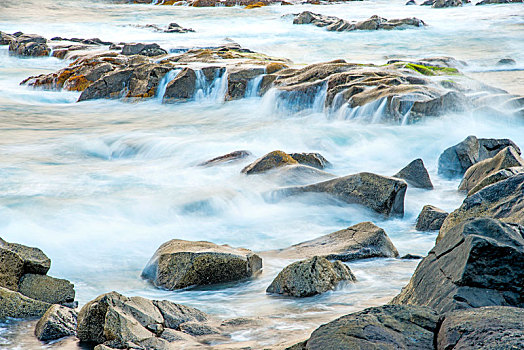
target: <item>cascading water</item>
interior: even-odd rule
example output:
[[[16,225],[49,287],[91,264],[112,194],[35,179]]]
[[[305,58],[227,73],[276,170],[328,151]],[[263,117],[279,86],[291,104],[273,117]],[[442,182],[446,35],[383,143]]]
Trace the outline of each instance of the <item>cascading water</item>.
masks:
[[[181,69],[173,69],[166,73],[162,79],[160,81],[157,88],[156,95],[156,99],[162,102],[166,91],[167,85],[180,73]]]
[[[263,108],[267,114],[289,115],[289,112],[296,113],[307,113],[305,112],[322,113],[325,109],[325,103],[327,95],[327,82],[322,82],[322,83],[306,88],[301,91],[290,91],[275,87],[268,90],[262,99]]]
[[[224,101],[227,88],[228,78],[227,69],[223,68],[215,69],[214,77],[209,81],[202,70],[195,70],[196,75],[197,79],[196,80],[195,95],[194,100],[198,102],[215,102],[219,103]]]
[[[256,77],[248,81],[247,88],[246,86],[245,98],[248,98],[259,97],[259,93],[261,84],[265,75],[261,74]]]

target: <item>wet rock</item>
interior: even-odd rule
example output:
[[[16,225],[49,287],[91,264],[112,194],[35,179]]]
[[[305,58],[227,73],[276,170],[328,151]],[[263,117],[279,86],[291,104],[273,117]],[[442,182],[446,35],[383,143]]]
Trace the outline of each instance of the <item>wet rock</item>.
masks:
[[[219,334],[220,332],[218,329],[209,325],[204,324],[196,322],[188,322],[181,324],[179,327],[181,331],[192,336],[202,336],[214,334]]]
[[[70,308],[58,305],[52,305],[45,313],[35,326],[35,334],[38,339],[42,341],[47,341],[54,340],[69,336],[76,335],[77,317],[78,313],[74,310]]]
[[[156,43],[150,44],[136,43],[138,44],[125,44],[122,49],[122,55],[142,55],[151,57],[156,56],[163,55],[167,54],[167,51],[163,49]]]
[[[265,73],[265,68],[261,67],[252,67],[248,68],[233,68],[228,71],[228,81],[227,90],[225,98],[227,101],[239,99],[245,97],[248,91],[248,87],[251,81],[261,75]]]
[[[367,309],[341,317],[320,327],[314,331],[309,339],[296,349],[314,350],[333,349],[433,349],[433,337],[437,327],[438,315],[431,308],[414,306],[384,305]]]
[[[298,164],[298,162],[289,155],[281,151],[277,150],[269,153],[250,164],[243,169],[242,168],[242,173],[247,175],[263,173],[269,170],[288,165]]]
[[[500,59],[497,63],[497,65],[516,65],[516,61],[514,59],[508,58],[502,58],[504,59]],[[482,3],[480,3],[475,4],[478,5]],[[520,0],[519,1],[520,3]]]
[[[46,275],[30,274],[26,274],[20,279],[19,288],[19,292],[25,296],[52,304],[64,304],[73,302],[75,297],[74,285],[67,280],[55,278]]]
[[[18,36],[15,40],[10,42],[9,47],[9,51],[14,54],[22,56],[30,56],[34,57],[45,56],[49,56],[51,51],[47,44],[47,40],[45,38],[35,34],[23,34]]]
[[[398,215],[402,216],[404,213],[404,198],[407,185],[403,180],[364,172],[356,174],[341,177],[311,185],[305,186],[287,188],[276,192],[277,195],[288,196],[300,195],[306,193],[317,193],[329,195],[343,202],[350,204],[358,204],[363,205],[379,213],[387,216],[394,215]]]
[[[47,303],[29,298],[17,292],[1,287],[0,288],[0,320],[4,320],[8,317],[13,318],[19,318],[23,319],[28,318],[41,317],[51,305]]]
[[[450,214],[443,223],[437,238],[437,242],[447,235],[447,232],[461,223],[469,219],[479,217],[488,217],[498,219],[504,222],[513,223],[524,225],[524,174],[520,173],[509,178],[495,183],[482,189],[464,200],[461,206]]]
[[[0,31],[0,45],[9,45],[17,39],[13,36],[7,33]]]
[[[411,254],[407,254],[401,257],[400,258],[400,259],[407,260],[414,260],[423,259],[423,256]]]
[[[334,289],[340,282],[345,281],[353,282],[357,280],[348,267],[339,261],[332,262],[322,257],[316,256],[306,260],[296,262],[289,265],[284,268],[273,281],[266,291],[268,293],[282,294],[287,296],[300,297],[306,297],[318,294]]]
[[[167,33],[181,33],[196,32],[191,28],[185,28],[174,22],[169,24],[167,29],[164,31]]]
[[[475,5],[479,5],[494,4],[503,4],[516,3],[520,3],[523,1],[521,0],[483,0],[481,1],[476,3]]]
[[[230,153],[217,157],[211,159],[199,164],[199,166],[210,166],[237,161],[243,159],[252,155],[252,153],[246,150],[240,150],[238,151],[234,151]]]
[[[407,1],[405,5],[417,5],[415,1],[414,0],[411,0]]]
[[[268,172],[268,178],[283,186],[291,186],[304,185],[336,178],[336,176],[327,172],[318,169],[310,166],[299,164],[290,165],[276,168],[275,170]]]
[[[160,311],[164,319],[164,323],[165,327],[173,329],[179,329],[180,324],[188,322],[205,322],[208,320],[208,316],[203,312],[195,308],[189,307],[184,305],[178,304],[163,300],[164,301],[158,301],[154,300],[153,303]]]
[[[125,69],[107,74],[95,82],[84,89],[78,100],[79,102],[93,99],[106,98],[117,98],[122,97],[122,91],[128,83],[133,73],[132,69]]]
[[[421,6],[432,6],[435,0],[428,0],[424,1],[424,2],[419,5]]]
[[[485,177],[479,182],[468,192],[468,197],[474,194],[485,187],[500,181],[502,181],[519,174],[524,173],[524,167],[512,167],[501,170]]]
[[[512,167],[524,166],[524,161],[513,147],[509,146],[497,153],[493,158],[489,158],[472,165],[466,172],[459,186],[459,190],[468,191],[472,189],[486,177],[494,174],[501,170]]]
[[[201,241],[171,240],[160,246],[142,272],[142,276],[152,282],[155,286],[173,290],[195,285],[207,285],[240,280],[254,276],[262,267],[262,259],[248,249],[238,248]]]
[[[417,231],[428,231],[439,230],[445,220],[449,214],[441,209],[431,205],[425,205],[422,210],[417,219],[416,228]]]
[[[437,8],[456,7],[461,6],[463,5],[462,0],[435,0],[432,6],[433,8]]]
[[[463,175],[469,167],[478,162],[495,156],[498,152],[511,145],[520,155],[520,150],[514,142],[508,139],[478,139],[474,136],[468,136],[466,139],[458,144],[447,149],[439,156],[438,165],[438,173],[443,176],[454,177]]]
[[[319,169],[324,169],[332,165],[319,153],[290,153],[289,155],[294,159],[300,164],[307,165]]]
[[[398,172],[393,177],[399,178],[404,180],[410,185],[417,188],[434,189],[432,184],[428,173],[424,165],[423,161],[419,158],[414,160],[405,167]]]
[[[19,282],[23,275],[28,274],[40,274],[45,275],[50,267],[51,261],[40,249],[26,246],[14,243],[9,243],[0,238],[0,287],[4,287],[12,290],[17,291]]]
[[[392,300],[391,304],[405,304],[427,306],[431,307],[440,313],[461,309],[473,308],[485,306],[524,306],[524,285],[518,282],[524,280],[524,227],[512,224],[506,224],[494,219],[486,218],[477,218],[462,223],[449,230],[444,238],[439,241],[418,266],[413,276],[407,286],[403,288],[401,293]]]
[[[487,349],[491,348],[504,349],[517,349],[524,344],[524,328],[522,320],[524,320],[524,309],[512,307],[492,306],[473,309],[456,311],[444,315],[436,340],[436,350],[455,349]]]
[[[322,256],[329,260],[352,261],[352,260],[379,257],[398,257],[398,252],[384,230],[370,222],[363,222],[345,229],[319,237],[315,239],[297,244],[288,248],[267,252],[267,254],[283,258],[289,258],[296,259],[311,258],[315,256]]]
[[[196,91],[197,77],[195,71],[189,68],[184,68],[172,81],[168,83],[163,99],[163,102],[173,102],[190,99],[194,97]]]

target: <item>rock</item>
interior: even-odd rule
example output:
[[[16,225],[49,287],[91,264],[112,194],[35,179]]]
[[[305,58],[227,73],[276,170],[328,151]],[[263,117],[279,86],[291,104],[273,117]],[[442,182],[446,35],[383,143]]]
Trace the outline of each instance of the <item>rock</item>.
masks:
[[[244,150],[240,150],[238,151],[234,151],[230,153],[211,159],[199,164],[199,166],[211,166],[224,163],[228,163],[236,161],[243,159],[252,155],[251,152]]]
[[[254,276],[262,267],[262,261],[259,256],[247,249],[239,248],[233,248],[227,245],[217,245],[213,243],[201,241],[187,241],[175,239],[162,244],[158,249],[142,272],[142,276],[150,281],[156,286],[171,290],[183,288],[194,285],[206,285],[240,280]]]
[[[497,65],[516,65],[516,61],[514,59],[508,58],[502,58],[504,59],[500,59],[497,63]],[[481,4],[482,3],[477,3],[477,5]]]
[[[248,88],[250,84],[252,84],[254,79],[261,76],[266,73],[266,69],[262,67],[250,67],[246,68],[242,67],[243,68],[232,68],[228,70],[228,76],[227,89],[225,99],[227,101],[239,99],[245,97],[248,92]]]
[[[40,274],[45,275],[50,267],[51,261],[40,249],[29,247],[19,244],[13,243],[9,243],[0,238],[0,287],[4,287],[16,291],[18,290],[18,285],[21,277],[25,274]]]
[[[195,71],[189,68],[184,68],[172,81],[167,84],[166,90],[164,95],[163,102],[173,102],[190,99],[194,97],[196,91],[197,77]]]
[[[318,169],[310,166],[299,164],[295,164],[278,168],[268,173],[268,178],[273,180],[280,185],[285,186],[291,186],[304,185],[336,178],[336,176],[327,172]]]
[[[462,0],[435,0],[432,6],[434,8],[438,8],[455,7],[462,6]]]
[[[297,259],[311,258],[315,256],[322,256],[329,260],[352,261],[352,260],[379,257],[398,257],[398,252],[384,230],[369,222],[362,222],[346,229],[322,236],[312,240],[300,243],[284,249],[267,252],[278,257]]]
[[[520,308],[496,306],[489,306],[480,308],[456,311],[444,315],[436,339],[436,349],[440,350],[451,349],[519,349],[524,343],[524,329],[522,320],[524,320],[524,310]]]
[[[64,337],[76,335],[77,317],[78,313],[73,309],[55,304],[48,309],[36,325],[35,330],[35,334],[38,339],[42,341],[47,341],[59,339]]]
[[[415,1],[414,0],[411,0],[407,1],[405,5],[417,5]]]
[[[9,51],[17,55],[24,56],[30,56],[34,57],[45,56],[49,56],[51,51],[47,44],[47,40],[45,38],[35,34],[23,34],[19,36],[14,40],[10,42],[9,47]]]
[[[494,219],[486,218],[476,218],[462,223],[449,230],[443,240],[442,238],[420,263],[407,286],[403,288],[401,293],[392,300],[391,304],[404,304],[428,306],[440,313],[456,310],[486,306],[524,306],[524,285],[518,281],[524,281],[524,226],[506,224]]]
[[[435,0],[428,0],[424,1],[424,2],[419,5],[421,6],[432,6]]]
[[[164,323],[165,327],[173,329],[179,329],[180,324],[188,322],[206,322],[208,319],[207,315],[198,309],[179,304],[176,304],[165,300],[161,301],[156,301],[156,300],[152,302],[160,311],[164,319]]]
[[[322,293],[335,288],[339,282],[346,281],[353,282],[357,280],[348,267],[339,261],[333,263],[322,257],[316,256],[306,260],[296,262],[289,265],[284,268],[273,281],[266,291],[268,293],[282,294],[287,296],[300,297],[307,297]]]
[[[163,49],[156,43],[150,44],[136,43],[138,44],[125,44],[122,49],[122,55],[144,55],[149,57],[163,55],[167,54],[167,51]]]
[[[295,160],[300,164],[307,165],[319,169],[324,169],[332,165],[319,153],[291,153],[288,155]]]
[[[12,42],[16,40],[16,38],[15,37],[4,32],[0,31],[0,45],[10,45],[11,43]]]
[[[263,172],[283,166],[288,165],[298,164],[298,162],[289,155],[281,151],[277,150],[269,153],[250,164],[243,169],[242,168],[242,173],[245,173],[247,175],[263,173]]]
[[[503,4],[516,3],[520,3],[523,1],[521,0],[483,0],[481,1],[476,3],[476,5],[496,4]]]
[[[1,287],[0,288],[0,320],[4,320],[8,317],[13,318],[19,318],[23,319],[28,318],[41,317],[51,305],[47,303],[29,298],[17,292]]]
[[[462,176],[470,166],[478,162],[495,156],[498,152],[511,145],[520,155],[520,150],[514,142],[508,139],[478,139],[474,136],[468,136],[465,140],[458,144],[447,149],[439,156],[438,165],[438,173],[443,176],[452,177]]]
[[[403,256],[399,259],[408,260],[415,260],[422,259],[423,257],[419,255],[409,254],[407,254]]]
[[[433,349],[433,343],[434,333],[437,328],[438,314],[426,307],[390,305],[366,308],[362,311],[347,315],[321,326],[315,330],[304,344],[296,349],[314,350],[337,349]]]
[[[515,175],[519,174],[524,173],[524,167],[512,167],[504,169],[487,176],[479,182],[468,192],[468,197],[474,194],[483,188],[497,182],[505,180]]]
[[[399,178],[404,180],[410,185],[417,188],[434,189],[432,184],[428,173],[421,158],[419,158],[414,160],[405,167],[398,172],[393,177]]]
[[[381,214],[388,216],[393,215],[398,215],[402,216],[404,213],[404,198],[407,185],[405,181],[394,178],[383,176],[371,173],[364,172],[356,174],[341,177],[307,186],[292,187],[277,191],[276,195],[291,196],[307,193],[321,193],[330,195],[343,202],[350,204],[358,204],[366,206]]]
[[[132,74],[133,74],[132,69],[124,69],[122,70],[116,71],[105,75],[94,83],[86,87],[83,91],[78,100],[79,102],[87,100],[103,98],[117,98],[122,97],[123,88],[128,85]]]
[[[219,334],[220,332],[217,328],[204,324],[196,322],[185,322],[187,323],[182,323],[179,327],[181,331],[192,336],[202,336],[214,334]]]
[[[167,29],[163,32],[170,33],[181,33],[196,32],[191,28],[184,28],[178,24],[173,22],[169,24]]]
[[[512,167],[519,167],[524,166],[524,161],[513,147],[509,146],[502,150],[493,157],[479,162],[471,166],[466,172],[459,186],[459,190],[468,191],[472,189],[487,176],[492,175],[501,170]]]
[[[520,173],[509,178],[495,183],[482,189],[464,200],[461,206],[450,214],[443,223],[437,238],[437,242],[443,238],[449,230],[461,223],[469,219],[479,217],[488,217],[498,219],[504,222],[513,223],[524,225],[524,174]]]
[[[428,231],[439,230],[445,220],[449,214],[441,209],[431,205],[425,205],[422,210],[417,219],[416,228],[417,231]]]
[[[75,295],[74,285],[67,280],[55,278],[46,275],[30,274],[26,274],[20,279],[19,288],[19,292],[25,296],[52,304],[62,304],[71,303],[74,301]]]

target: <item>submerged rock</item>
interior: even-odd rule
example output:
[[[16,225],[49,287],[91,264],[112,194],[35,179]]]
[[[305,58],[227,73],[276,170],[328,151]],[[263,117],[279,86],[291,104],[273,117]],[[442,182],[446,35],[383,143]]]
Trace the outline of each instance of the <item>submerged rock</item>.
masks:
[[[42,341],[47,341],[54,340],[69,336],[76,335],[77,318],[78,314],[74,309],[54,304],[49,308],[35,326],[35,336]]]
[[[294,159],[300,164],[307,165],[319,169],[324,169],[332,165],[319,153],[290,153],[289,155]]]
[[[316,256],[307,260],[299,261],[286,266],[278,275],[267,289],[266,292],[296,297],[306,297],[322,293],[335,288],[340,282],[345,281],[353,282],[356,280],[350,269],[345,265],[339,261],[332,262],[322,257]]]
[[[425,306],[431,307],[440,313],[461,309],[473,308],[485,306],[524,306],[524,285],[518,281],[524,281],[524,226],[506,224],[494,219],[484,218],[479,218],[466,221],[452,228],[435,246],[420,263],[407,286],[403,288],[401,293],[392,300],[391,304],[405,304]]]
[[[259,256],[247,249],[235,248],[225,245],[218,245],[209,242],[197,241],[171,240],[160,246],[142,272],[142,276],[152,282],[155,286],[173,290],[195,285],[204,285],[221,283],[240,280],[254,276],[262,267],[262,261]]]
[[[22,56],[30,56],[34,57],[43,56],[50,56],[51,50],[47,44],[47,39],[41,36],[34,34],[23,34],[10,41],[9,46],[9,51],[14,54]]]
[[[431,205],[425,205],[422,210],[417,219],[416,228],[417,231],[426,231],[439,230],[441,227],[444,221],[449,214],[441,209]]]
[[[219,164],[232,162],[237,161],[243,159],[252,155],[252,153],[248,151],[244,150],[240,150],[238,151],[234,151],[230,153],[220,156],[211,159],[206,161],[199,164],[199,166],[211,166]]]
[[[9,317],[12,318],[19,318],[23,319],[27,318],[40,317],[44,314],[51,305],[51,304],[29,298],[17,292],[1,287],[0,288],[0,320],[4,320]]]
[[[296,259],[305,258],[311,258],[315,256],[320,256],[330,260],[350,261],[352,260],[379,257],[398,257],[398,252],[384,230],[370,222],[363,222],[345,229],[319,237],[315,239],[297,244],[290,247],[274,251],[267,252],[267,254],[279,257]]]
[[[252,163],[242,169],[242,173],[245,173],[246,175],[257,174],[265,172],[269,170],[288,165],[298,164],[298,162],[289,155],[281,151],[277,150],[272,152],[271,152],[260,158],[256,160]]]
[[[399,178],[404,180],[410,185],[417,188],[434,189],[432,184],[428,173],[421,158],[419,158],[414,160],[405,167],[398,172],[393,177]]]

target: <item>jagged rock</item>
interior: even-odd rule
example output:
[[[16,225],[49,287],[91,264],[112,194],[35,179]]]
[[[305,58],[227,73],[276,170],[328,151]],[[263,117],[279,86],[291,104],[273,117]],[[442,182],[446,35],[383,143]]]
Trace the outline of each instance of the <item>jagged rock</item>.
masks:
[[[267,253],[278,257],[298,259],[311,258],[315,256],[321,256],[331,260],[349,261],[357,259],[362,259],[378,257],[398,257],[398,252],[384,230],[370,222],[363,222],[345,229],[319,237],[315,239],[297,244],[288,248],[267,252]]]
[[[405,167],[398,172],[392,177],[400,178],[406,181],[410,185],[417,188],[434,189],[432,184],[428,173],[421,158],[419,158],[414,160]]]
[[[43,56],[49,56],[51,51],[47,44],[47,40],[45,38],[35,34],[23,34],[15,38],[15,40],[10,42],[9,47],[9,51],[17,55],[24,56],[30,56],[34,57]]]
[[[310,338],[301,344],[289,349],[299,350],[352,349],[433,349],[433,343],[434,333],[437,328],[438,314],[430,308],[415,306],[386,305],[367,309],[341,317],[320,327],[312,333]]]
[[[251,67],[247,68],[233,68],[228,71],[228,82],[226,94],[225,98],[227,101],[239,99],[245,97],[248,90],[248,86],[251,81],[256,78],[265,73],[265,68],[261,67]]]
[[[505,180],[515,175],[519,174],[524,173],[524,166],[518,167],[512,167],[501,170],[485,177],[479,182],[468,192],[468,197],[474,194],[483,188],[497,182]]]
[[[524,225],[524,174],[520,173],[509,178],[498,182],[482,189],[464,200],[461,206],[450,214],[443,223],[437,238],[437,242],[443,238],[453,227],[469,219],[479,217],[488,217],[498,219],[504,222],[513,223]]]
[[[230,153],[208,160],[199,164],[199,166],[210,166],[219,164],[232,162],[243,159],[252,155],[252,153],[246,150],[240,150],[238,151],[234,151]]]
[[[287,188],[276,192],[277,195],[288,196],[292,196],[307,193],[317,193],[328,194],[341,201],[350,204],[358,204],[366,206],[381,214],[388,216],[393,215],[398,215],[402,216],[404,213],[404,198],[407,185],[403,180],[398,179],[365,172],[341,177],[311,185],[305,186]]]
[[[55,304],[48,309],[36,325],[35,330],[35,334],[38,339],[42,341],[47,341],[54,340],[69,336],[76,335],[77,318],[78,314],[76,311],[70,308]]]
[[[202,336],[214,334],[219,334],[220,332],[217,328],[204,324],[196,322],[188,322],[184,323],[182,323],[179,327],[181,331],[192,336]]]
[[[300,164],[307,165],[316,168],[320,169],[324,169],[332,165],[319,153],[290,153],[289,155],[294,159]]]
[[[432,5],[433,8],[439,8],[454,7],[458,7],[463,5],[462,0],[435,0]]]
[[[256,274],[262,267],[262,261],[259,256],[247,249],[241,248],[233,248],[227,245],[217,245],[213,243],[201,241],[187,241],[175,239],[162,244],[158,249],[142,272],[142,276],[152,282],[155,286],[173,290],[195,285],[206,285],[239,280],[251,277]]]
[[[164,102],[174,102],[193,98],[195,94],[197,81],[197,77],[195,71],[189,68],[184,68],[173,80],[168,83],[163,99]]]
[[[345,281],[353,282],[356,280],[350,269],[338,260],[333,263],[322,257],[315,256],[309,259],[293,263],[285,267],[278,275],[267,289],[266,292],[296,297],[306,297],[322,293],[335,288],[340,282]]]
[[[477,218],[462,223],[449,230],[444,239],[439,240],[436,245],[420,263],[407,286],[403,288],[401,293],[392,300],[391,304],[406,304],[428,306],[441,313],[459,309],[472,308],[486,306],[524,306],[524,284],[517,282],[524,280],[524,227],[512,224],[506,224],[494,219],[486,218]]]
[[[472,189],[486,177],[494,174],[501,170],[512,167],[524,166],[524,161],[513,147],[509,146],[502,150],[493,157],[479,162],[471,166],[466,172],[459,186],[459,190],[469,191]]]
[[[148,57],[163,55],[167,54],[167,51],[163,49],[156,43],[150,44],[136,43],[138,44],[125,44],[122,49],[122,55],[139,55],[150,56]]]
[[[74,285],[67,280],[51,277],[46,275],[30,274],[25,274],[20,280],[18,291],[25,296],[52,304],[64,304],[73,302],[75,297]]]
[[[431,205],[425,205],[422,210],[417,219],[416,230],[421,231],[426,231],[439,230],[441,227],[444,221],[449,214],[441,209]]]
[[[492,306],[458,311],[445,314],[441,323],[436,340],[436,350],[457,349],[519,349],[524,343],[524,328],[522,320],[524,320],[524,309],[512,307]]]
[[[12,290],[17,291],[19,282],[23,275],[28,274],[40,274],[45,275],[50,267],[51,261],[40,249],[26,246],[14,243],[9,243],[0,238],[0,287],[4,287]]]
[[[16,40],[17,39],[13,36],[7,33],[0,31],[0,45],[10,45],[11,43],[12,42]]]
[[[260,158],[256,160],[252,163],[242,169],[242,173],[249,175],[262,173],[267,171],[273,169],[283,166],[288,165],[298,164],[298,162],[289,155],[281,151],[277,150],[272,152],[271,152]]]
[[[24,319],[25,318],[41,317],[51,305],[47,303],[29,298],[17,292],[1,287],[0,288],[0,320],[5,320],[7,317]]]
[[[439,156],[438,165],[438,173],[441,175],[451,177],[462,176],[470,166],[478,162],[495,156],[498,152],[511,145],[520,155],[520,150],[514,142],[508,139],[478,139],[474,136],[468,136],[467,138],[458,144],[447,149]]]
[[[179,304],[177,304],[167,301],[158,301],[154,300],[153,303],[160,311],[164,319],[164,323],[165,327],[173,329],[179,329],[180,324],[188,322],[205,322],[209,319],[206,314],[198,309]]]

